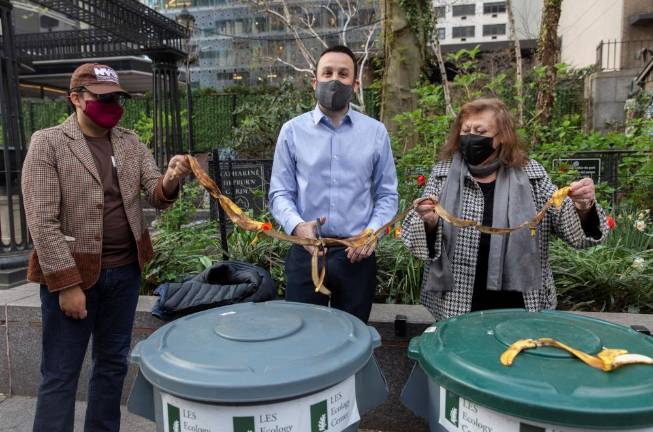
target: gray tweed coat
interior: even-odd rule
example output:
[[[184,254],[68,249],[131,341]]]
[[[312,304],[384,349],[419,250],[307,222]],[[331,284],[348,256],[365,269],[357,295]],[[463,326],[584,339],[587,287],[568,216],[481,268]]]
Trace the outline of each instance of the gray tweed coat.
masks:
[[[583,248],[592,246],[602,242],[608,233],[608,228],[605,213],[599,205],[596,206],[600,223],[601,238],[597,239],[586,236],[581,226],[580,219],[570,198],[566,198],[560,210],[550,209],[539,226],[536,237],[540,250],[543,285],[540,289],[524,293],[524,301],[528,310],[554,309],[557,303],[554,281],[548,261],[550,235],[556,235],[575,248]],[[436,292],[425,290],[427,272],[424,273],[420,300],[438,321],[469,312],[471,308],[475,271],[481,232],[473,229],[460,229],[452,262],[452,269],[455,287],[452,291]],[[406,217],[402,226],[402,240],[415,256],[426,261],[426,267],[431,260],[428,255],[424,223],[413,209]],[[542,208],[557,188],[551,181],[544,168],[536,161],[530,160],[524,169],[530,181],[536,209]],[[459,217],[481,221],[484,207],[483,195],[477,182],[469,175],[465,180],[462,213]],[[451,160],[438,163],[433,169],[422,196],[439,196],[451,165]],[[436,233],[435,250],[435,258],[439,257],[442,240],[441,224],[445,222],[440,218]]]

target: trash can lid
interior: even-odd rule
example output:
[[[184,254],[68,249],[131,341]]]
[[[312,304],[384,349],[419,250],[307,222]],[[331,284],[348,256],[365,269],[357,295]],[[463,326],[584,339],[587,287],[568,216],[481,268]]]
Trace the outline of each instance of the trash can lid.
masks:
[[[148,381],[163,391],[185,398],[203,401],[234,403],[259,402],[291,398],[327,388],[352,376],[368,362],[375,347],[380,346],[380,337],[377,331],[350,314],[332,308],[284,301],[273,301],[264,303],[243,303],[213,309],[186,316],[163,326],[135,347],[132,353],[132,360],[140,365],[141,372]]]
[[[520,339],[549,337],[590,354],[596,354],[605,347],[626,349],[630,352],[653,357],[653,337],[640,334],[630,328],[575,314],[555,311],[529,312],[522,310],[496,310],[471,313],[437,323],[423,334],[411,340],[408,356],[417,361],[428,375],[441,386],[469,400],[499,412],[544,423],[592,428],[653,426],[653,367],[648,365],[627,365],[608,373],[595,369],[557,348],[545,347],[522,351],[509,368],[501,364],[500,356],[511,344]]]

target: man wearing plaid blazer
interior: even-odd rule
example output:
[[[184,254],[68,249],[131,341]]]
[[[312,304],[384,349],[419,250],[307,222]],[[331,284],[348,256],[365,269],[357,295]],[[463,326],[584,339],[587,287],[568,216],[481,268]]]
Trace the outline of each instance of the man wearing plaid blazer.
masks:
[[[27,222],[34,246],[28,269],[28,279],[41,284],[43,346],[41,367],[42,379],[38,392],[34,431],[73,431],[75,395],[80,371],[89,341],[92,335],[92,370],[89,382],[85,431],[118,431],[120,426],[120,402],[135,312],[140,286],[140,275],[144,264],[152,255],[152,247],[141,207],[141,190],[153,207],[162,209],[171,205],[178,193],[179,179],[191,171],[183,156],[175,156],[170,160],[165,175],[161,175],[151,154],[133,132],[117,127],[128,93],[123,90],[113,69],[100,64],[83,64],[71,76],[69,100],[76,110],[62,125],[38,131],[33,134],[22,172],[22,184]]]

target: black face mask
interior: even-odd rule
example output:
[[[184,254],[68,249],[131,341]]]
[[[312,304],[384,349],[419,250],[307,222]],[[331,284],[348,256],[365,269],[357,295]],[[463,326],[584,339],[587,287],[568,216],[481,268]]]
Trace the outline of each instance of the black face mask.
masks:
[[[460,151],[465,162],[469,165],[479,165],[493,154],[495,150],[493,147],[493,137],[472,134],[460,135]]]
[[[332,80],[330,81],[318,81],[316,89],[316,97],[321,106],[330,111],[338,111],[346,107],[352,98],[353,92],[353,86],[344,84],[338,80]]]

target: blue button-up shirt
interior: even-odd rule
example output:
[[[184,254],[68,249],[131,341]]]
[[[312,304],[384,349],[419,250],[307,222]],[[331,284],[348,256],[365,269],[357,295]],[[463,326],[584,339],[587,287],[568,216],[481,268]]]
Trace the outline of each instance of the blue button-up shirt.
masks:
[[[366,228],[378,229],[394,217],[398,208],[397,177],[388,134],[382,123],[350,108],[338,127],[334,127],[331,121],[317,106],[314,110],[294,118],[283,125],[276,146],[270,185],[269,198],[272,215],[289,235],[300,222],[311,221],[325,215],[326,222],[322,229],[322,236],[339,237],[348,237],[359,234]]]

